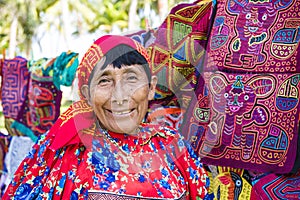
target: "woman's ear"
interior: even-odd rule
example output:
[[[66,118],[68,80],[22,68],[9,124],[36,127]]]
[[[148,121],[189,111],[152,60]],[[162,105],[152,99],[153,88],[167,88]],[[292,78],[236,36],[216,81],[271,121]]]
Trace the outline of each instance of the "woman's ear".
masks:
[[[152,100],[154,97],[156,89],[157,82],[157,78],[156,76],[152,76],[151,80],[149,93],[148,96],[148,100]]]
[[[90,101],[90,96],[89,89],[88,85],[82,85],[81,89],[81,93],[85,98],[89,103]]]

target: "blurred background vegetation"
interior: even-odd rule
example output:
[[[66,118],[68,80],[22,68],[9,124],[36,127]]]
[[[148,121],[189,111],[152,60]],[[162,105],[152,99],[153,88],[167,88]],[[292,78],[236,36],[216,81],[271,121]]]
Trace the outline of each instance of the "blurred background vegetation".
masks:
[[[50,31],[55,30],[57,34],[63,37],[67,44],[70,37],[78,37],[85,35],[96,33],[105,33],[133,31],[139,29],[145,29],[147,25],[153,28],[161,23],[172,7],[176,4],[182,1],[176,0],[0,0],[0,47],[7,50],[7,57],[13,57],[17,54],[24,54],[27,58],[33,55],[33,43],[41,44],[41,40],[46,37]],[[50,47],[39,46],[41,49]]]
[[[92,42],[88,41],[97,38],[103,34],[109,33],[114,34],[127,33],[149,28],[155,28],[161,24],[169,12],[172,7],[181,2],[192,2],[187,0],[104,0],[0,0],[0,59],[5,58],[13,58],[16,56],[22,56],[28,59],[38,59],[42,57],[52,57],[57,56],[63,51],[71,50],[79,53],[80,58]],[[70,105],[70,99],[66,100],[66,96],[71,94],[68,92],[64,92],[61,111],[65,110]],[[4,125],[4,118],[2,114],[2,107],[0,107],[0,130],[5,132]]]

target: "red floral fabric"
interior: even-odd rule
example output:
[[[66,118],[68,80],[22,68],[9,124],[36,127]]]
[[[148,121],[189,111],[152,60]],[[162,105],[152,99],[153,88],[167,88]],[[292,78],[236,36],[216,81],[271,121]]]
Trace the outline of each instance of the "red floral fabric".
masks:
[[[98,130],[91,140],[91,148],[86,148],[81,142],[54,150],[49,148],[55,138],[52,134],[43,135],[23,162],[18,169],[3,198],[4,199],[37,199],[87,199],[89,196],[89,192],[94,195],[96,193],[100,195],[111,194],[121,197],[125,195],[133,197],[131,198],[180,199],[186,196],[186,199],[203,199],[207,193],[209,181],[206,173],[202,166],[200,159],[193,151],[191,147],[174,129],[152,125],[142,124],[139,128],[144,137],[137,137],[124,134],[119,134],[103,130]]]

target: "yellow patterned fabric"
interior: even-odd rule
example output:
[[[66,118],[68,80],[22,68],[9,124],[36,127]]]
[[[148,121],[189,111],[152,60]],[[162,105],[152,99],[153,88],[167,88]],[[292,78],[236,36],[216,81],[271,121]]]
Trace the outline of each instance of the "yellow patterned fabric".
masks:
[[[210,170],[209,175],[211,182],[210,190],[209,192],[214,194],[214,199],[216,200],[220,199],[233,200],[250,200],[250,198],[252,187],[251,183],[250,176],[246,170],[242,169],[232,168],[228,167],[212,166],[210,166],[211,172]]]

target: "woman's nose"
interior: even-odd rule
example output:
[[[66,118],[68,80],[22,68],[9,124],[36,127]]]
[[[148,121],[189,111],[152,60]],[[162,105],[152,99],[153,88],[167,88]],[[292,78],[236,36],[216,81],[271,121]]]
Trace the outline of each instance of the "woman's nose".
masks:
[[[122,81],[119,81],[115,83],[115,86],[112,92],[112,103],[115,103],[119,105],[123,104],[126,101],[128,101],[128,96],[129,96],[128,92],[129,92],[126,88],[124,84],[123,85]]]

